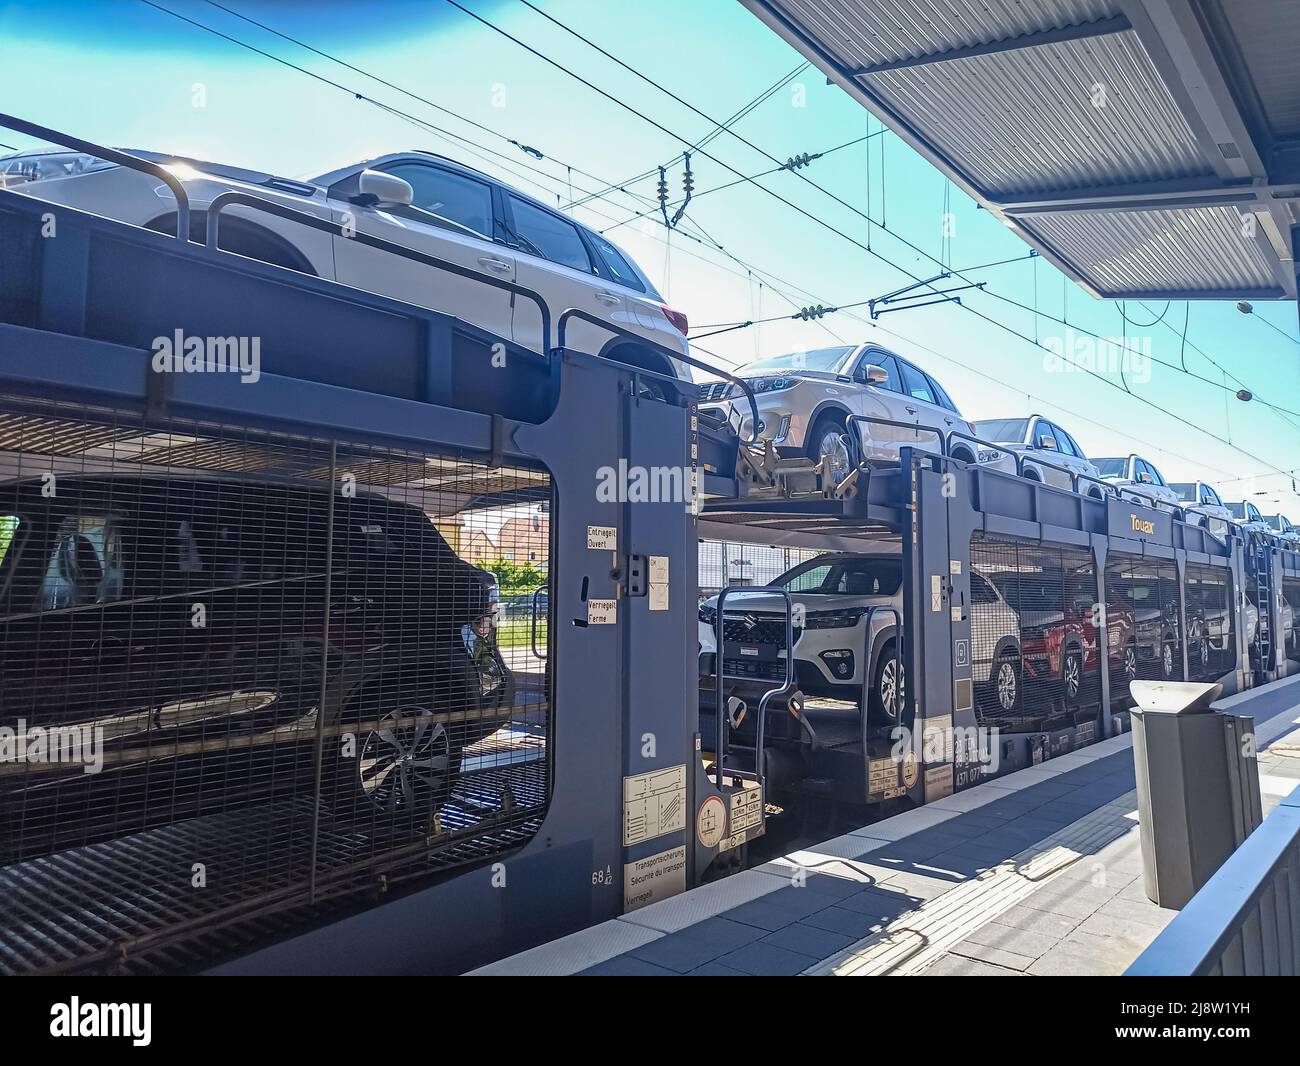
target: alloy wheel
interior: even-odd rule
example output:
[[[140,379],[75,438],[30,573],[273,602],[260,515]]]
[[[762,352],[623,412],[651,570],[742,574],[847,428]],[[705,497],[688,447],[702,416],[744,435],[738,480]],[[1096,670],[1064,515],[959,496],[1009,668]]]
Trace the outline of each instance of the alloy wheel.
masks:
[[[376,808],[387,813],[412,810],[418,802],[445,794],[451,771],[450,738],[443,724],[432,721],[433,712],[425,707],[395,710],[381,720],[380,728],[366,735],[358,759],[359,784],[362,792]]]

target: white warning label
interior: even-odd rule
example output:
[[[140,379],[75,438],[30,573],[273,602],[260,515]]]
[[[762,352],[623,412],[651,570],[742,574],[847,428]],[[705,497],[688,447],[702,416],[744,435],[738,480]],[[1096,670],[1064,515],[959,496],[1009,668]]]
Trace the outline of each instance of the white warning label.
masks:
[[[588,525],[587,530],[587,549],[592,550],[604,550],[617,551],[617,528],[610,526],[600,526]]]
[[[686,879],[686,847],[684,845],[624,865],[625,912],[635,910],[685,891]]]
[[[686,766],[681,765],[624,778],[624,845],[632,845],[685,828],[686,804]]]
[[[597,600],[593,599],[587,601],[588,611],[588,625],[612,625],[617,623],[617,600]]]

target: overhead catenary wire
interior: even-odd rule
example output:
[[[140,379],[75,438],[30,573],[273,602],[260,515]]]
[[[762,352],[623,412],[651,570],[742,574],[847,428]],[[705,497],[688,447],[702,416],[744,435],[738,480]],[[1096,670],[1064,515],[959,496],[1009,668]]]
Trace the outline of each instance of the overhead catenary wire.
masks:
[[[225,39],[274,61],[297,70],[306,75],[342,91],[349,92],[356,98],[381,107],[385,110],[427,129],[435,129],[439,134],[460,141],[465,139],[449,131],[443,130],[403,111],[381,103],[354,91],[328,78],[324,77],[256,47],[248,44],[169,9],[149,0],[141,1],[158,10]],[[507,37],[534,54],[556,66],[603,96],[620,104],[657,128],[685,143],[683,138],[635,109],[616,100],[598,87],[556,63],[518,39],[494,26],[490,22],[451,0],[447,0],[455,7]],[[797,212],[831,231],[839,234],[870,253],[882,262],[907,276],[919,281],[917,276],[906,268],[875,251],[816,216],[764,186],[755,183],[757,187],[771,195]],[[964,309],[989,323],[1037,346],[1035,341],[1016,330],[987,316],[973,307],[963,304]],[[1203,431],[1196,425],[1157,404],[1142,397],[1136,397],[1144,404],[1191,428]],[[712,159],[740,177],[743,181],[748,179],[736,169],[705,152],[706,157]],[[915,247],[905,238],[882,226],[888,232],[909,247]],[[742,261],[718,245],[718,250],[743,266]],[[990,294],[1022,307],[1018,302],[991,291]],[[1093,374],[1111,387],[1119,387],[1101,375]],[[555,180],[555,176],[541,171],[536,171],[549,180]],[[1267,461],[1256,456],[1249,456],[1254,460],[1271,466]],[[933,261],[933,257],[922,251],[920,253]],[[1061,323],[1072,327],[1076,324],[1068,322]],[[1089,331],[1080,328],[1080,332],[1089,333]],[[869,220],[874,224],[881,225],[873,220]]]
[[[686,143],[682,136],[630,104],[612,94],[456,0],[444,0],[450,5],[550,65],[669,136]],[[745,179],[786,206],[918,282],[923,280],[903,266],[889,259],[872,248],[769,188],[751,179]],[[683,99],[552,16],[540,11],[547,19],[648,83],[711,122],[717,121]],[[1151,408],[1200,433],[1207,432],[1204,428],[1145,397],[1127,390],[1104,375],[1086,367],[1080,367],[1083,371]],[[1040,349],[1041,343],[983,313],[968,303],[962,302],[958,306],[996,327],[1005,330]],[[866,217],[859,209],[809,179],[801,171],[792,171],[796,176],[862,217]],[[930,254],[884,225],[868,218],[868,222],[877,225],[930,261],[943,265]],[[778,164],[778,159],[733,130],[729,134]],[[710,153],[701,151],[709,159],[742,178],[747,177],[730,164]],[[1032,313],[1033,309],[1022,303],[990,290],[984,290],[990,295]],[[1100,340],[1107,339],[1074,323],[1059,320],[1063,325]],[[1256,461],[1267,464],[1267,460],[1253,456]]]

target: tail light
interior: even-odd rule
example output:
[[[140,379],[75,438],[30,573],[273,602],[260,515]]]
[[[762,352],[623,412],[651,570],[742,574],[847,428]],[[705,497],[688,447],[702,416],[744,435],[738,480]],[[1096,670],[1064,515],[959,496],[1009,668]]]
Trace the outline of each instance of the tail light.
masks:
[[[668,320],[684,336],[688,334],[689,326],[688,318],[684,313],[661,304],[661,309]]]

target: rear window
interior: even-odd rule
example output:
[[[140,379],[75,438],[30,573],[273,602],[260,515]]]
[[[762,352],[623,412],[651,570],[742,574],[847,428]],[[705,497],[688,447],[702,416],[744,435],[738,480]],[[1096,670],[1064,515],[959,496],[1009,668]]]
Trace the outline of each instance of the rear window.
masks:
[[[1196,486],[1192,483],[1170,483],[1168,487],[1172,489],[1178,497],[1180,501],[1187,502],[1196,502],[1196,497],[1195,492]]]
[[[645,285],[630,263],[616,247],[598,234],[588,231],[588,236],[597,249],[612,280],[622,285],[640,292],[646,292]]]
[[[1126,472],[1127,460],[1110,458],[1112,459],[1093,459],[1093,463],[1102,477],[1124,477]]]

